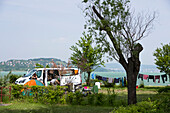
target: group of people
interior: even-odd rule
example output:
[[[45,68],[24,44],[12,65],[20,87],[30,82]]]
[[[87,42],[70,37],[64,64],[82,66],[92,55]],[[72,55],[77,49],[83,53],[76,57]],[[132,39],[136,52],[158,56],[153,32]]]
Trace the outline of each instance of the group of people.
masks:
[[[55,73],[54,77],[50,80],[50,85],[60,85],[60,79],[59,75],[56,75]]]
[[[50,85],[60,85],[60,79],[59,75],[56,75],[56,73],[53,77],[49,76],[51,77],[48,77],[48,81],[50,81]],[[33,79],[37,80],[37,75],[38,74],[34,73],[31,79]]]

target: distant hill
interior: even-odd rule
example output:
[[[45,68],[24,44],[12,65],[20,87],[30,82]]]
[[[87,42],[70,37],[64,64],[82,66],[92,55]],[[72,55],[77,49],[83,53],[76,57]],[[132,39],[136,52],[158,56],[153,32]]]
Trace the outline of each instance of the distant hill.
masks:
[[[10,70],[15,71],[28,71],[26,70],[35,68],[36,64],[37,63],[38,63],[44,66],[45,67],[47,65],[52,66],[51,60],[52,62],[52,60],[57,64],[61,64],[65,66],[66,64],[66,62],[64,61],[59,60],[61,59],[53,58],[34,58],[36,59],[21,60],[11,60],[0,62],[0,71],[12,71]]]
[[[28,71],[26,70],[35,68],[36,65],[34,64],[38,63],[44,66],[49,65],[51,68],[52,64],[51,62],[52,60],[57,64],[63,64],[61,65],[66,66],[67,62],[61,60],[56,58],[34,58],[36,59],[20,60],[11,60],[0,62],[0,71]],[[100,67],[95,70],[95,72],[124,72],[124,70],[122,66],[118,63],[107,63],[106,62],[105,67]],[[155,65],[141,65],[140,73],[141,72],[159,72],[159,71],[156,67]]]
[[[110,70],[102,67],[98,67],[97,70],[96,68],[94,72],[110,72]]]

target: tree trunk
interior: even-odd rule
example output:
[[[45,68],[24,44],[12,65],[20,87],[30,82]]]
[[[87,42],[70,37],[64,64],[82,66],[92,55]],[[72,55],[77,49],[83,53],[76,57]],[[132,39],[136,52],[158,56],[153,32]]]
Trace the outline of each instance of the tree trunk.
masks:
[[[89,80],[90,82],[90,73],[92,72],[87,72],[88,74],[87,83],[88,87],[90,85]]]
[[[132,104],[136,104],[137,103],[136,92],[136,80],[137,82],[136,78],[137,80],[137,75],[133,73],[133,70],[128,70],[127,75],[128,90],[128,105]]]
[[[136,104],[137,103],[136,90],[136,86],[137,76],[139,72],[140,68],[140,62],[138,58],[135,58],[135,59],[132,57],[128,59],[128,67],[126,71],[127,75],[128,90],[128,105],[132,104]]]

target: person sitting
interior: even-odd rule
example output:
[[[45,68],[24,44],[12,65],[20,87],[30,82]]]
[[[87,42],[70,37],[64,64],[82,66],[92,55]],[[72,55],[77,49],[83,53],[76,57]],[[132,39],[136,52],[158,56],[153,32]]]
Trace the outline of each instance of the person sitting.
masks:
[[[54,77],[50,82],[51,85],[60,85],[60,81],[59,76],[55,75],[55,79]]]
[[[32,77],[32,79],[37,79],[37,76],[35,72]]]

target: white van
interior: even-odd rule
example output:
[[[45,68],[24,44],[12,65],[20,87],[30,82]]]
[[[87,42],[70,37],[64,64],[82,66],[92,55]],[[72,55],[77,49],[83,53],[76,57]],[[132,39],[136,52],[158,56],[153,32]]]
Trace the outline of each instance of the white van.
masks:
[[[36,68],[38,69],[34,69],[28,72],[25,76],[18,78],[15,82],[15,84],[23,85],[31,79],[32,79],[33,74],[36,73],[37,77],[37,80],[41,81],[46,86],[48,86],[50,83],[51,79],[54,79],[54,76],[57,75],[59,77],[60,81],[60,86],[64,86],[69,84],[71,83],[73,84],[73,88],[76,89],[81,88],[82,81],[81,78],[80,70],[79,70],[76,68]]]

